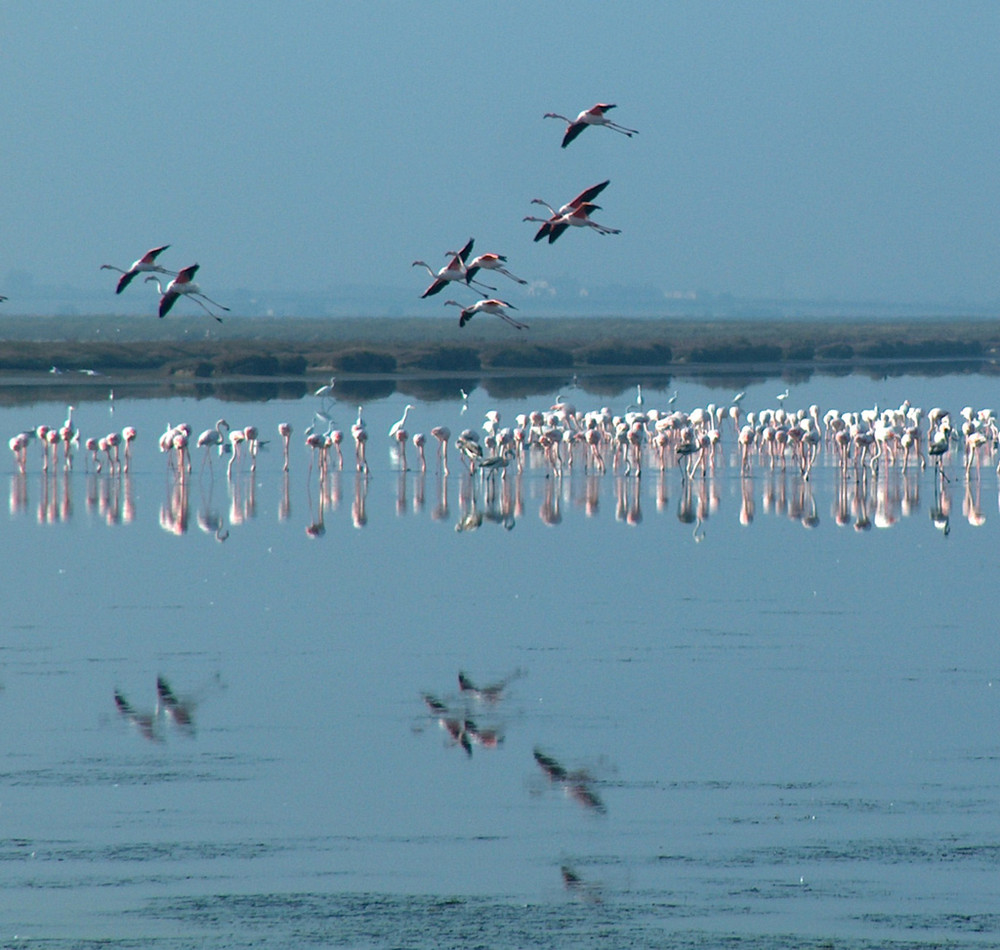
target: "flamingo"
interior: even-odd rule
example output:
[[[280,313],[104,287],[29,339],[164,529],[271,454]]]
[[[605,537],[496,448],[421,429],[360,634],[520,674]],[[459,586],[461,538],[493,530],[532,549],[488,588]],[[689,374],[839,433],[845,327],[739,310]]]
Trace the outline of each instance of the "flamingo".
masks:
[[[358,472],[364,472],[367,474],[369,470],[366,457],[367,430],[362,415],[363,407],[359,406],[357,418],[351,429],[352,436],[354,439],[356,447],[356,468]]]
[[[116,290],[116,294],[120,294],[139,273],[154,271],[176,277],[176,272],[168,270],[160,266],[155,262],[158,255],[170,247],[170,245],[164,245],[149,250],[132,264],[127,270],[123,270],[113,265],[103,264],[100,269],[108,269],[113,270],[121,274]]]
[[[610,109],[616,108],[616,104],[604,103],[597,103],[592,107],[579,113],[575,119],[551,112],[543,114],[545,118],[551,117],[561,119],[568,124],[560,147],[565,148],[589,125],[595,125],[604,126],[630,137],[639,131],[626,128],[612,121],[605,116]]]
[[[466,278],[467,282],[473,278],[479,269],[486,269],[500,273],[522,285],[526,285],[529,282],[514,275],[504,266],[507,262],[507,256],[492,253],[485,253],[478,256],[466,265]]]
[[[426,441],[426,436],[421,432],[413,434],[412,441],[418,452],[422,472],[426,472],[426,463],[424,450]]]
[[[488,290],[497,289],[467,278],[467,272],[465,262],[473,247],[474,239],[470,238],[461,251],[454,253],[450,262],[438,271],[434,271],[427,263],[421,260],[414,260],[411,266],[424,266],[433,279],[431,283],[423,293],[421,299],[437,294],[448,282],[461,280],[470,284],[474,283]]]
[[[451,430],[446,426],[434,426],[431,430],[431,434],[438,442],[438,452],[441,462],[443,475],[448,475],[449,471],[447,461],[447,443],[451,436]]]
[[[121,435],[124,442],[124,471],[128,472],[130,467],[131,453],[131,446],[137,436],[137,431],[135,427],[131,426],[127,426],[122,429]]]
[[[546,219],[530,216],[524,216],[523,221],[541,222],[541,226],[533,239],[537,242],[547,235],[549,243],[553,243],[569,226],[590,227],[602,234],[620,234],[620,230],[601,225],[591,220],[589,214],[594,210],[600,210],[600,206],[591,202],[585,202],[570,211],[563,213],[553,211],[552,216]],[[538,203],[553,209],[540,199],[533,199],[533,203]]]
[[[201,300],[204,299],[223,310],[228,312],[229,308],[218,303],[201,292],[200,286],[192,280],[200,265],[194,264],[184,268],[172,279],[164,290],[158,277],[152,275],[146,278],[147,282],[154,281],[161,296],[158,313],[160,319],[166,315],[180,296],[185,295],[189,296],[211,316],[221,324],[222,318],[211,311]]]
[[[228,433],[230,426],[225,419],[219,419],[214,428],[207,429],[200,434],[196,443],[199,448],[204,448],[205,450],[202,469],[207,461],[210,463],[210,453],[212,447],[217,447],[221,455],[226,438],[223,434],[222,430],[224,427]]]
[[[287,422],[281,422],[278,426],[279,433],[283,440],[284,460],[283,471],[287,472],[289,469],[289,449],[290,439],[293,430],[291,424]]]
[[[448,300],[444,304],[458,306],[461,310],[459,324],[462,328],[476,314],[480,312],[490,313],[500,317],[518,330],[527,329],[528,325],[517,321],[505,312],[504,308],[517,309],[505,301],[493,298],[487,298],[478,301],[470,306],[466,307],[454,300]]]
[[[537,203],[548,207],[552,214],[552,220],[570,213],[584,204],[592,202],[610,183],[609,179],[585,189],[570,201],[563,205],[556,211],[542,199],[532,199],[532,203]],[[551,222],[545,222],[549,227],[543,226],[536,235],[534,240],[539,241],[551,231]]]

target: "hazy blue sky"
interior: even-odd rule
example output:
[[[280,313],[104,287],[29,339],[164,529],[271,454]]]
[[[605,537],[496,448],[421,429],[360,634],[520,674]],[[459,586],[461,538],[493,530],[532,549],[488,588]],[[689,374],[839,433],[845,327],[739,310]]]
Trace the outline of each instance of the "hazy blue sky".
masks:
[[[436,312],[437,300],[419,301],[427,276],[409,267],[416,257],[443,265],[445,251],[475,235],[478,249],[507,253],[514,273],[556,286],[565,274],[590,284],[645,283],[669,292],[702,289],[736,294],[987,303],[1000,301],[997,211],[1000,206],[1000,5],[995,3],[725,2],[331,2],[99,2],[77,5],[6,0],[0,8],[0,100],[5,128],[0,160],[0,293],[17,274],[96,291],[115,282],[100,263],[126,265],[148,247],[168,242],[167,266],[200,262],[202,287],[210,294],[228,289],[333,291],[344,282],[413,286],[413,313]],[[532,243],[532,196],[558,204],[603,178],[612,179],[594,219],[623,230],[618,237],[573,230],[552,246]],[[641,131],[634,139],[592,128],[562,151],[562,123],[541,118],[546,110],[574,114],[598,101],[616,102],[616,120]],[[134,286],[126,292],[141,302],[152,288]],[[524,292],[504,282],[504,295],[522,300]]]

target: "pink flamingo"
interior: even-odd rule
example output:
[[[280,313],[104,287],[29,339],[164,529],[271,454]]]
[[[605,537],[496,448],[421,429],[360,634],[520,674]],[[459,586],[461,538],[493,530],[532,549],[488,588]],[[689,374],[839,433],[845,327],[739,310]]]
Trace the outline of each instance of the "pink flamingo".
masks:
[[[156,259],[159,254],[169,248],[170,244],[148,250],[142,257],[132,263],[128,270],[123,270],[109,264],[103,264],[100,269],[108,269],[116,271],[122,275],[117,284],[116,294],[120,294],[139,273],[146,272],[157,272],[170,275],[172,277],[176,276],[176,272],[168,270],[156,264]]]
[[[131,447],[137,436],[137,430],[132,426],[127,426],[123,428],[121,435],[124,442],[124,471],[129,472],[131,454]]]
[[[517,329],[528,329],[528,325],[516,320],[506,313],[504,308],[517,309],[505,301],[493,298],[480,300],[465,308],[458,302],[454,300],[447,300],[444,304],[458,306],[461,310],[459,324],[462,328],[478,313],[482,312],[494,314]]]
[[[146,278],[147,281],[154,281],[161,296],[158,312],[160,319],[166,315],[180,296],[184,295],[188,296],[201,306],[207,314],[217,321],[221,323],[223,319],[214,313],[203,303],[202,299],[227,312],[229,308],[218,303],[202,293],[199,285],[192,280],[199,267],[197,263],[184,268],[172,279],[164,290],[158,277],[152,275]]]
[[[367,473],[369,469],[366,458],[366,445],[368,436],[366,427],[362,417],[362,411],[363,407],[359,406],[357,418],[351,429],[352,437],[354,438],[356,449],[356,463],[357,471]]]
[[[283,471],[287,472],[289,469],[289,450],[290,438],[292,434],[292,427],[290,423],[286,422],[281,422],[278,426],[279,435],[283,438],[283,452],[284,458]]]
[[[439,442],[439,455],[441,459],[442,471],[444,475],[448,475],[449,471],[447,461],[447,448],[448,442],[451,436],[451,432],[449,428],[445,426],[436,426],[431,429],[431,435]]]
[[[560,119],[568,123],[562,142],[561,147],[566,148],[586,127],[591,125],[607,127],[629,137],[638,134],[637,130],[625,128],[607,118],[606,113],[611,109],[616,108],[616,104],[606,103],[597,103],[592,107],[579,113],[575,119],[551,112],[543,114],[545,118],[552,117]]]
[[[524,216],[523,221],[541,222],[541,226],[533,240],[538,241],[547,236],[549,243],[554,243],[568,227],[589,227],[595,230],[600,234],[620,234],[620,230],[601,225],[590,219],[589,215],[594,210],[600,210],[600,206],[588,201],[565,213],[555,212],[550,206],[544,205],[554,212],[548,220],[534,216]],[[539,199],[533,199],[533,203],[546,204]]]
[[[412,441],[418,452],[422,472],[426,471],[425,449],[426,439],[425,434],[417,432],[412,436]]]
[[[525,285],[529,282],[516,276],[504,267],[507,261],[507,256],[492,253],[485,253],[478,256],[466,265],[466,281],[471,280],[480,269],[486,269],[500,273],[520,284]]]
[[[434,271],[427,263],[421,260],[415,260],[411,266],[424,266],[433,279],[432,282],[422,294],[421,299],[431,296],[437,293],[451,281],[464,281],[468,283],[474,283],[488,290],[496,289],[467,278],[467,272],[465,261],[473,246],[475,239],[470,239],[460,252],[454,253],[449,263],[438,271]]]
[[[211,448],[217,447],[221,455],[225,439],[222,430],[224,427],[228,434],[230,426],[225,419],[219,419],[215,427],[203,431],[199,436],[196,443],[199,448],[205,449],[202,470],[207,462],[211,468]]]

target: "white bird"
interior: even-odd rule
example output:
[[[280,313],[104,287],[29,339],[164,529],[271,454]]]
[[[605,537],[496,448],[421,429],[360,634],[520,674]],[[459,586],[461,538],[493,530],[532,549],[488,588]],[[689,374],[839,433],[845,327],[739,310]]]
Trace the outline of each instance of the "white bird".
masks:
[[[607,127],[629,137],[639,132],[637,130],[629,129],[614,122],[606,117],[606,113],[611,109],[616,108],[616,104],[608,103],[597,103],[592,107],[579,113],[575,119],[551,112],[543,114],[545,118],[552,117],[561,119],[568,124],[560,147],[565,148],[589,125],[598,125]]]
[[[461,309],[459,324],[462,328],[476,314],[480,312],[490,313],[500,317],[518,330],[527,329],[528,325],[516,320],[506,313],[504,308],[517,309],[507,302],[497,299],[482,299],[467,307],[463,307],[459,302],[452,300],[445,301],[445,305],[454,305]]]
[[[410,404],[406,404],[402,417],[390,427],[388,434],[390,438],[395,438],[397,434],[405,425],[409,411],[416,407]]]
[[[170,245],[164,245],[149,250],[132,264],[127,270],[123,270],[113,265],[107,264],[101,265],[101,269],[108,269],[116,271],[122,275],[117,284],[116,294],[120,294],[139,273],[146,272],[157,272],[170,275],[172,277],[176,276],[176,272],[168,270],[160,266],[155,262],[158,255],[170,247]]]
[[[175,278],[170,281],[165,290],[162,288],[159,278],[152,276],[147,277],[146,281],[155,281],[158,291],[161,295],[158,312],[160,319],[166,315],[179,297],[183,295],[189,296],[211,316],[218,322],[222,322],[222,318],[212,312],[201,300],[204,299],[223,310],[228,312],[229,308],[222,305],[202,293],[199,285],[192,280],[199,267],[197,263],[182,269]]]

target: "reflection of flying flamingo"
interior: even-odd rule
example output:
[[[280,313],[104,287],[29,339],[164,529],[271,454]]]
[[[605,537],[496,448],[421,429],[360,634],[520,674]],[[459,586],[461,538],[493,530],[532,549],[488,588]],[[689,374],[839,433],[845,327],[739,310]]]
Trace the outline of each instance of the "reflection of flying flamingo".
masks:
[[[156,723],[155,716],[149,713],[139,713],[119,690],[115,690],[114,695],[115,704],[120,714],[137,729],[144,738],[150,741],[160,741],[155,728]]]
[[[448,264],[436,272],[425,262],[421,260],[415,260],[411,266],[424,266],[433,279],[433,280],[420,297],[425,298],[437,293],[451,281],[463,281],[476,284],[488,290],[497,289],[471,280],[467,280],[467,275],[465,261],[471,251],[474,241],[471,237],[462,250],[454,254]]]
[[[459,671],[458,676],[459,688],[461,692],[470,694],[480,701],[488,703],[496,703],[500,701],[507,686],[514,680],[523,675],[523,670],[516,670],[499,682],[481,687],[477,686],[466,673]]]
[[[156,275],[147,277],[146,281],[154,281],[161,296],[158,313],[160,319],[166,315],[180,296],[185,295],[189,296],[211,316],[218,322],[222,322],[222,318],[212,312],[202,301],[203,299],[228,312],[229,308],[218,303],[202,293],[198,284],[192,280],[199,267],[197,263],[182,269],[174,279],[170,281],[165,291]]]
[[[459,324],[462,328],[476,313],[483,312],[494,314],[517,329],[527,329],[528,325],[516,320],[506,313],[504,308],[517,309],[510,304],[502,300],[493,298],[489,299],[482,299],[467,307],[454,300],[448,300],[444,304],[458,306],[461,310]]]
[[[157,687],[158,705],[177,726],[185,730],[193,730],[193,711],[191,705],[181,702],[173,692],[167,680],[162,676],[157,676]]]
[[[155,263],[156,258],[160,253],[169,248],[168,244],[150,250],[132,264],[128,270],[123,270],[112,265],[108,264],[101,265],[101,269],[109,269],[119,272],[122,276],[117,283],[116,294],[120,294],[137,275],[142,272],[157,272],[170,275],[171,277],[176,276],[176,272],[167,270]]]
[[[604,103],[598,103],[589,109],[583,111],[574,119],[551,112],[545,113],[543,117],[552,117],[561,119],[568,124],[560,147],[565,148],[571,142],[589,125],[605,126],[628,137],[638,134],[637,130],[626,128],[608,119],[605,113],[616,107],[616,104]]]

